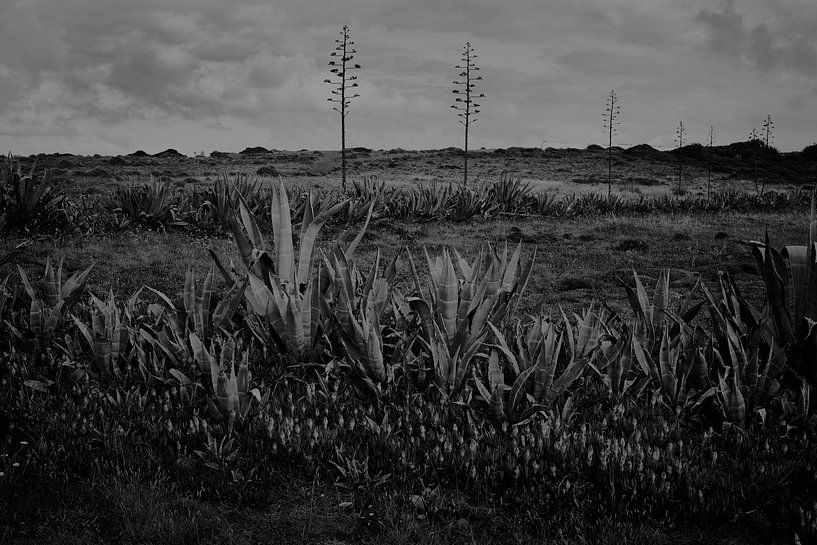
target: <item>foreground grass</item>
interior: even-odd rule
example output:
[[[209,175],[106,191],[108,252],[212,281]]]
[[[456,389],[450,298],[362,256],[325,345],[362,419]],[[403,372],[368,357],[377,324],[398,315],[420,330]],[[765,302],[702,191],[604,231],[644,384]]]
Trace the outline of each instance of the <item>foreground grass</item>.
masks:
[[[558,512],[519,510],[502,499],[488,495],[474,500],[449,489],[437,509],[424,513],[411,504],[409,491],[398,488],[373,496],[371,517],[366,509],[352,513],[344,506],[348,497],[328,483],[331,479],[304,480],[304,474],[290,474],[293,468],[272,468],[273,479],[260,497],[221,503],[178,488],[173,480],[98,461],[102,467],[79,480],[59,484],[40,474],[39,480],[22,480],[3,494],[0,504],[4,517],[0,540],[27,543],[259,543],[477,543],[615,543],[783,543],[785,521],[753,520],[757,513],[745,513],[728,524],[704,522],[701,528],[671,526],[655,519],[623,522],[604,516],[594,519],[592,506],[580,505]],[[616,306],[622,294],[615,277],[628,277],[631,267],[648,276],[667,266],[674,268],[673,288],[691,287],[699,275],[711,282],[719,269],[734,274],[750,294],[758,295],[749,256],[739,241],[762,237],[766,228],[774,241],[802,243],[803,214],[738,214],[603,218],[566,222],[535,220],[502,220],[466,225],[445,223],[377,224],[370,229],[360,251],[362,268],[372,263],[379,248],[385,259],[392,258],[401,246],[408,246],[416,260],[423,261],[422,248],[454,247],[472,257],[483,242],[522,241],[526,248],[538,246],[540,254],[522,311],[553,310],[560,304],[573,309],[598,294]],[[97,262],[89,287],[98,294],[111,289],[125,297],[147,284],[179,300],[185,271],[192,266],[200,277],[210,265],[207,248],[239,262],[231,240],[180,233],[127,232],[105,237],[84,237],[37,241],[20,264],[39,279],[46,256],[65,259],[68,273]],[[13,246],[19,239],[3,240],[0,252]],[[404,261],[401,280],[408,283]],[[336,233],[327,233],[323,240],[333,240]]]
[[[358,516],[346,507],[336,487],[316,486],[293,475],[282,474],[278,486],[269,490],[268,505],[260,508],[202,500],[181,493],[160,475],[121,472],[101,475],[91,480],[59,484],[33,483],[4,495],[0,502],[5,519],[0,530],[0,543],[48,543],[65,545],[107,543],[206,544],[294,543],[317,544],[361,543],[366,544],[461,544],[484,543],[506,544],[539,543],[583,544],[587,543],[722,544],[770,544],[791,542],[774,521],[749,518],[735,523],[676,526],[646,520],[642,524],[624,523],[605,517],[592,520],[583,519],[580,510],[569,520],[553,521],[547,512],[514,512],[501,506],[471,505],[460,498],[451,499],[445,508],[427,516],[414,509],[406,497],[394,494],[380,497],[376,520]]]

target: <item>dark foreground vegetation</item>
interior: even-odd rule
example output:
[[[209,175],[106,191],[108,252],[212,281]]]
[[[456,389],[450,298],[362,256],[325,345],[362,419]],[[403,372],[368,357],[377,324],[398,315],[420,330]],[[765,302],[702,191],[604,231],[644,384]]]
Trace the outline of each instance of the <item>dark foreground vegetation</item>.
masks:
[[[345,195],[289,194],[282,185],[263,191],[244,181],[222,180],[208,197],[165,193],[161,184],[120,190],[109,208],[95,204],[72,216],[68,200],[40,177],[23,175],[9,164],[3,176],[2,230],[110,232],[137,227],[228,231],[237,251],[235,261],[214,250],[208,272],[190,273],[171,291],[145,287],[129,293],[90,293],[87,281],[105,262],[67,270],[49,259],[41,271],[19,266],[0,282],[0,504],[5,520],[0,539],[24,542],[341,542],[598,542],[815,542],[817,538],[817,418],[812,396],[817,379],[817,270],[813,245],[817,224],[812,217],[808,244],[778,250],[767,240],[748,245],[764,291],[748,296],[729,272],[671,290],[672,271],[659,269],[649,282],[635,272],[620,281],[626,309],[588,299],[581,310],[531,314],[525,299],[542,256],[520,240],[467,253],[444,248],[359,259],[365,233],[379,213],[417,219],[423,190],[393,195],[371,180]],[[536,200],[517,179],[507,177],[472,193],[490,204],[487,214],[537,214]],[[11,271],[28,247],[0,254],[0,266]],[[316,244],[327,225],[335,240],[318,253]],[[808,197],[776,196],[802,208]],[[736,197],[757,206],[768,194]],[[431,193],[464,194],[454,186]],[[450,215],[450,201],[436,209]]]

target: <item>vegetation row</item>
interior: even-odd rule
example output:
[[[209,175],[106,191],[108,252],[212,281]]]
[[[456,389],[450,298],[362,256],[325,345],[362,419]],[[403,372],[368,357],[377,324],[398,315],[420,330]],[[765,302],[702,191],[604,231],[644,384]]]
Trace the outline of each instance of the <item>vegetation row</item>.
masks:
[[[521,178],[506,173],[498,179],[470,187],[459,184],[420,184],[406,188],[394,188],[372,176],[354,181],[346,191],[310,191],[294,188],[287,190],[291,218],[301,218],[309,202],[316,201],[321,209],[335,208],[335,213],[327,221],[348,225],[362,223],[366,218],[414,221],[476,221],[504,215],[565,218],[610,214],[615,215],[733,211],[784,211],[807,208],[810,196],[803,190],[784,192],[767,191],[751,193],[728,190],[711,192],[707,197],[687,195],[640,195],[632,197],[598,193],[560,195],[554,192],[536,191]],[[245,175],[221,175],[210,188],[189,190],[174,189],[169,182],[156,181],[119,187],[110,196],[88,195],[69,199],[60,185],[50,181],[47,171],[39,176],[33,169],[25,175],[9,156],[0,179],[0,231],[23,229],[30,232],[53,230],[83,234],[96,234],[135,227],[148,228],[192,227],[210,229],[228,228],[237,210],[239,196],[253,213],[267,221],[274,198],[274,182]]]

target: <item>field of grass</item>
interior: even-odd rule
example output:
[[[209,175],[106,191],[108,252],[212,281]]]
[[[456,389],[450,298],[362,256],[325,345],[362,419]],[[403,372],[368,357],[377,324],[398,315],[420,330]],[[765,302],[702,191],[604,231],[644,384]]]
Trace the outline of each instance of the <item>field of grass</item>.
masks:
[[[270,295],[256,285],[219,329],[202,326],[231,287],[216,271],[211,295],[193,295],[186,274],[191,269],[198,287],[213,264],[209,249],[242,278],[248,271],[233,232],[252,234],[249,222],[236,211],[233,230],[207,225],[149,228],[135,224],[82,233],[70,228],[8,229],[0,244],[0,312],[0,543],[258,543],[789,543],[797,531],[803,544],[817,538],[816,508],[810,502],[817,494],[817,425],[813,389],[793,366],[779,372],[780,391],[764,391],[756,383],[770,369],[776,344],[769,314],[749,318],[751,308],[764,308],[768,283],[745,241],[770,239],[771,248],[809,243],[807,209],[778,209],[587,215],[561,218],[511,213],[466,221],[391,219],[387,212],[372,220],[348,263],[361,277],[331,276],[322,290],[314,352],[295,347],[288,303],[280,323],[253,305],[252,296],[298,301],[305,289],[269,276]],[[487,243],[500,252],[520,243],[522,257],[490,304],[515,305],[514,315],[492,314],[495,328],[476,331],[475,359],[459,390],[441,376],[432,343],[443,342],[423,328],[422,298],[445,333],[445,252],[456,250],[470,265]],[[533,381],[517,380],[538,315],[550,317],[560,340],[594,331],[586,353],[571,340],[552,360],[558,381],[579,370],[552,399],[534,394]],[[457,155],[386,152],[361,153],[359,168],[401,188],[452,173]],[[62,281],[94,264],[78,291],[52,314],[56,325],[36,320],[18,270],[31,280],[39,298],[48,299],[49,283],[40,284],[47,261],[64,264]],[[73,179],[66,188],[69,199],[93,194],[105,202],[132,172],[143,183],[145,171],[102,158],[71,159],[62,169],[106,168],[111,177]],[[566,166],[540,166],[531,158],[532,185],[565,194],[605,192],[590,160],[550,181],[540,179]],[[299,153],[280,169],[289,186],[326,190],[333,181],[334,156]],[[320,279],[321,268],[340,270],[342,252],[364,225],[330,221],[320,233],[310,278]],[[644,166],[640,157],[628,183],[616,187],[625,196],[670,194],[672,165]],[[232,160],[185,159],[179,188],[210,189],[218,168]],[[700,377],[708,386],[667,391],[666,376],[689,376],[697,351],[709,367]],[[630,342],[641,343],[659,375],[627,362],[622,383],[611,374],[623,362]],[[380,255],[376,285],[389,290],[383,313],[374,319],[365,281]],[[340,305],[344,282],[352,282],[350,314],[369,340],[356,344]],[[634,287],[633,270],[647,287],[649,311],[640,317],[625,286]],[[256,218],[278,269],[279,247],[268,210]],[[239,358],[216,360],[212,384],[198,343],[215,358],[233,339]],[[714,312],[730,310],[737,337],[720,334]],[[457,262],[454,301],[465,300],[466,270]],[[497,177],[502,168],[476,157],[476,176]],[[122,320],[122,353],[104,359],[120,332],[110,324]],[[143,289],[137,302],[125,302],[145,285],[167,295],[168,302]],[[103,311],[88,295],[104,300],[111,291],[117,303]],[[741,381],[743,416],[729,384]],[[379,374],[371,343],[378,342],[385,373]],[[1,259],[23,242],[29,245],[8,264]],[[655,287],[669,268],[667,299]],[[699,317],[681,318],[679,314],[703,302]],[[729,285],[746,299],[730,308]],[[226,393],[238,369],[235,404]],[[574,325],[562,321],[562,310],[585,321]],[[402,316],[401,296],[413,300],[411,312]],[[646,322],[660,310],[673,310],[661,322]],[[433,274],[424,252],[444,264]],[[702,283],[719,302],[708,307]],[[654,327],[652,341],[635,332]],[[397,256],[394,278],[384,269]],[[691,191],[702,192],[700,170]],[[83,325],[98,344],[84,342]],[[735,284],[719,283],[726,272]]]
[[[371,265],[378,250],[386,261],[400,253],[399,277],[403,284],[409,281],[406,251],[422,261],[423,247],[433,252],[449,246],[472,259],[486,242],[498,246],[521,241],[526,252],[537,251],[536,263],[522,310],[532,313],[541,310],[553,314],[559,304],[574,311],[597,295],[614,305],[623,303],[625,296],[616,278],[629,279],[633,269],[652,280],[662,268],[673,268],[671,287],[691,288],[699,277],[713,284],[719,271],[729,272],[749,294],[757,295],[760,283],[745,240],[762,240],[767,230],[771,240],[779,245],[804,244],[807,239],[807,213],[798,211],[789,213],[749,213],[650,215],[638,217],[598,217],[558,220],[543,218],[511,218],[472,223],[432,222],[392,223],[385,219],[372,223],[362,241],[358,256],[364,270]],[[228,235],[210,237],[177,231],[157,232],[139,230],[98,235],[34,238],[34,243],[17,262],[31,275],[42,271],[47,257],[65,261],[66,270],[76,271],[96,263],[88,279],[89,290],[101,297],[111,289],[118,295],[125,298],[146,284],[180,300],[185,272],[191,267],[201,277],[213,265],[207,249],[239,263],[239,252]],[[0,255],[31,237],[21,234],[10,234],[0,241]],[[326,251],[342,228],[327,229],[318,243]],[[0,276],[14,272],[12,263],[0,267]]]

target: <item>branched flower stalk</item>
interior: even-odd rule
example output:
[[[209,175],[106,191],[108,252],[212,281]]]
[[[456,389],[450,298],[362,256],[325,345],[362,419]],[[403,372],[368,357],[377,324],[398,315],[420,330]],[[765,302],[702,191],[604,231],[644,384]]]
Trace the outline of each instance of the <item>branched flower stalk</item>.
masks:
[[[676,130],[676,135],[675,140],[678,146],[678,185],[677,192],[680,196],[682,190],[683,168],[683,158],[681,152],[681,147],[682,149],[684,144],[685,128],[683,122],[681,121],[678,126]]]
[[[339,34],[339,38],[335,40],[336,46],[330,55],[332,59],[329,63],[331,76],[323,81],[332,85],[332,96],[326,100],[336,105],[332,108],[340,114],[341,122],[341,153],[342,191],[346,191],[346,119],[351,99],[361,96],[351,90],[358,87],[357,77],[353,72],[361,68],[361,64],[352,64],[351,62],[357,52],[353,47],[354,43],[350,38],[348,26],[344,25]]]
[[[612,141],[613,137],[617,132],[616,127],[619,125],[618,118],[620,114],[620,108],[617,96],[615,90],[611,90],[610,94],[607,98],[606,108],[604,114],[604,127],[608,133],[607,164],[608,162],[608,198],[611,194],[612,189]]]
[[[481,76],[474,73],[481,69],[473,62],[477,57],[469,41],[465,43],[460,64],[454,67],[460,70],[459,79],[452,82],[455,87],[451,93],[457,95],[451,108],[457,110],[460,118],[459,122],[464,125],[464,159],[463,184],[467,186],[468,178],[468,152],[469,126],[478,120],[474,116],[480,113],[480,105],[474,100],[485,97],[484,93],[476,93],[476,82],[482,80]]]
[[[707,204],[710,200],[711,193],[712,171],[712,163],[713,147],[715,143],[715,135],[714,126],[710,125],[708,148],[707,173]]]
[[[758,173],[757,164],[758,146],[761,142],[758,131],[756,127],[752,127],[750,131],[749,138],[750,144],[752,145],[753,155],[753,180],[756,192],[760,195],[760,190],[758,184]]]
[[[762,127],[764,134],[764,141],[766,149],[770,149],[772,144],[773,144],[774,136],[773,132],[774,128],[774,124],[772,119],[770,115],[767,115],[762,125]],[[761,194],[765,193],[765,185],[766,179],[764,176],[763,182],[761,188]]]

